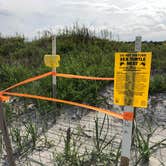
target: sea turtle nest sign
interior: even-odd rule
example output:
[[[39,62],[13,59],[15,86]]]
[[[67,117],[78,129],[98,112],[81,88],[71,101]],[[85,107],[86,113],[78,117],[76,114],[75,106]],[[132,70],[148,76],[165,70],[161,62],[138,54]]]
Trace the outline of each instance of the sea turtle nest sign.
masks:
[[[114,76],[115,80],[114,81],[114,104],[124,106],[126,105],[136,107],[141,107],[146,108],[148,103],[148,95],[149,87],[150,73],[151,63],[152,53],[150,52],[137,52],[133,53],[123,52],[117,52],[119,53],[115,53],[115,59]]]

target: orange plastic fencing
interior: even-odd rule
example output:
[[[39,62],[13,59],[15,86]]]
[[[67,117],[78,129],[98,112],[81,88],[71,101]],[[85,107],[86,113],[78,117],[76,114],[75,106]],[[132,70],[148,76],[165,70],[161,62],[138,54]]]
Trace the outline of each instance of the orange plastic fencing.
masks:
[[[8,96],[3,96],[2,92],[1,94],[0,92],[0,101],[3,102],[9,101],[10,97]]]
[[[71,78],[80,79],[95,80],[105,80],[109,81],[110,80],[114,80],[114,78],[110,78],[96,77],[82,76],[78,75],[66,74],[58,73],[51,71],[53,72],[50,72],[37,76],[30,78],[16,84],[9,87],[2,91],[0,92],[4,92],[12,89],[19,86],[35,81],[48,76],[50,75],[54,75],[58,77]]]
[[[2,91],[0,92],[4,92],[12,89],[19,86],[29,83],[33,81],[35,81],[48,76],[51,75],[52,75],[53,72],[50,72],[37,76],[30,78],[16,84],[9,87]]]
[[[55,75],[59,77],[72,78],[80,79],[97,80],[105,80],[109,81],[110,80],[114,80],[113,78],[109,78],[95,77],[82,76],[76,75],[66,74],[51,72],[50,72],[34,77],[30,78],[21,82],[11,86],[0,92],[0,101],[5,101],[9,99],[9,97],[3,95],[5,94],[11,96],[25,97],[28,98],[38,99],[50,101],[62,103],[72,105],[81,107],[93,110],[104,113],[111,116],[121,119],[123,119],[131,121],[133,120],[133,113],[129,112],[126,112],[122,114],[110,111],[111,110],[108,110],[96,107],[88,105],[75,102],[64,100],[53,98],[46,97],[44,96],[40,96],[28,94],[17,93],[11,92],[7,92],[7,91],[19,86],[22,85],[26,84],[33,81],[38,80],[42,78],[46,77],[50,75]]]
[[[110,78],[96,77],[83,76],[77,75],[68,74],[58,73],[53,72],[52,74],[58,77],[70,78],[79,79],[95,80],[109,81],[114,80],[114,78]]]
[[[104,113],[111,116],[121,119],[132,120],[133,118],[131,114],[130,113],[126,114],[125,112],[125,114],[121,114],[114,112],[112,112],[112,111],[100,108],[88,105],[75,102],[65,100],[55,99],[57,98],[52,98],[41,96],[33,95],[29,94],[25,94],[10,92],[4,92],[2,93],[10,96],[14,96],[23,97],[37,99],[50,101],[62,103],[72,105],[81,107],[93,110]]]

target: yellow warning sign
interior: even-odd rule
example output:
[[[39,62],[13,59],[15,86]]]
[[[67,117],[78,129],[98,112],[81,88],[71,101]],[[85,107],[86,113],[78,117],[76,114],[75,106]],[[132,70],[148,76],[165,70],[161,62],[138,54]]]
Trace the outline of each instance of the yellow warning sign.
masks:
[[[146,108],[148,103],[148,97],[149,85],[150,73],[151,63],[152,53],[150,52],[139,52],[135,53],[119,52],[120,53],[115,53],[115,58],[114,79],[114,104],[121,105],[127,105],[135,107],[142,107]]]
[[[45,55],[44,58],[44,62],[46,66],[53,68],[59,67],[60,57],[59,55]]]

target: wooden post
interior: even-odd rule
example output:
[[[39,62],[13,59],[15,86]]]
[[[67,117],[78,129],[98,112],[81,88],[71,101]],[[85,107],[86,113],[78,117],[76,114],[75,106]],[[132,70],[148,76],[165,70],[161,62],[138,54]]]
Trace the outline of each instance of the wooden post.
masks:
[[[136,36],[135,43],[135,52],[141,52],[141,49],[142,45],[141,47],[142,42],[141,44],[142,40],[142,37],[140,36]]]
[[[8,131],[4,112],[2,109],[3,109],[2,101],[0,101],[0,127],[2,131],[4,143],[5,143],[6,150],[7,154],[7,158],[9,166],[15,166],[15,162],[13,157],[13,153],[11,144]]]
[[[130,152],[132,139],[133,127],[133,121],[129,121],[123,120],[123,129],[122,146],[121,159],[120,166],[129,166],[130,156]],[[135,51],[137,52],[141,51],[141,36],[137,36],[135,42]],[[132,112],[134,115],[135,118],[135,108],[131,106],[125,106],[124,108],[124,112]],[[135,76],[133,72],[132,78],[134,79]],[[134,84],[133,82],[133,86],[134,88]],[[132,97],[131,95],[130,97]]]
[[[56,77],[55,74],[52,78],[52,86],[53,94],[52,94],[54,99],[55,97],[56,99]],[[56,36],[54,35],[52,39],[52,55],[56,55]],[[56,72],[56,68],[53,68],[52,71],[55,72]]]
[[[120,166],[129,166],[130,154],[131,143],[132,137],[132,129],[133,123],[134,122],[130,121],[123,120],[123,130],[122,145],[121,150],[122,148],[121,157],[121,161]],[[133,112],[134,108],[135,107],[129,106],[125,106],[124,108],[124,112]]]

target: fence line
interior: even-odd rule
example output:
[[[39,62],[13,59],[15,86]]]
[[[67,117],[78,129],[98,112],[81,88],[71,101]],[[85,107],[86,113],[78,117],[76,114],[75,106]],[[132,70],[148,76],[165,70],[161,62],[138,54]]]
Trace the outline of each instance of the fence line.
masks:
[[[48,76],[51,75],[55,75],[61,77],[69,78],[82,79],[99,80],[113,80],[113,78],[109,78],[95,77],[82,76],[78,75],[65,74],[52,72],[49,72],[35,77],[30,78],[21,82],[11,86],[0,92],[1,96],[3,96],[3,94],[14,96],[24,97],[38,99],[50,101],[58,102],[71,105],[77,106],[93,110],[101,112],[114,117],[121,119],[123,119],[131,121],[133,120],[133,113],[127,112],[121,114],[104,109],[88,105],[78,103],[70,101],[62,100],[54,98],[52,98],[41,96],[34,95],[28,94],[15,93],[11,92],[5,92],[21,85],[22,85],[26,84],[30,82],[35,81]]]
[[[5,101],[9,100],[9,97],[8,96],[13,96],[23,97],[37,99],[45,100],[49,101],[58,102],[71,105],[77,106],[92,110],[96,111],[109,115],[113,117],[115,117],[119,119],[124,119],[129,121],[133,121],[133,114],[129,113],[130,112],[123,113],[119,113],[113,112],[109,110],[103,109],[101,108],[88,105],[75,102],[63,100],[58,99],[54,98],[51,98],[43,96],[38,96],[29,94],[25,94],[12,92],[7,92],[10,90],[14,88],[40,79],[51,75],[55,75],[59,77],[69,78],[80,79],[94,80],[113,81],[114,79],[115,78],[110,78],[94,77],[75,75],[69,74],[57,73],[53,71],[51,72],[45,73],[41,75],[27,79],[9,87],[4,90],[0,91],[0,100],[1,102],[5,102]],[[13,162],[12,160],[14,166],[14,159]],[[7,96],[3,96],[5,95],[9,95]],[[8,162],[10,162],[9,160]]]

